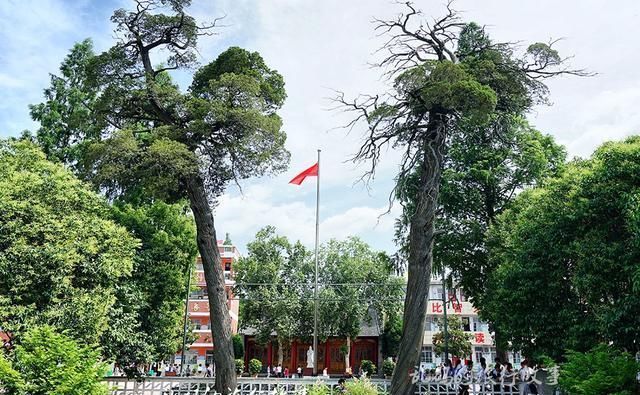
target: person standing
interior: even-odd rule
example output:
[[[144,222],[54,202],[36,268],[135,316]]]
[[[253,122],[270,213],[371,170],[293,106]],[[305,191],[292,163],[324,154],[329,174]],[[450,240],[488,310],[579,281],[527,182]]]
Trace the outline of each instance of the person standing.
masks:
[[[528,383],[530,376],[529,371],[526,360],[522,360],[520,369],[518,372],[518,377],[520,381],[518,385],[519,389],[519,395],[529,395],[528,387]]]
[[[473,361],[468,361],[467,364],[458,363],[459,368],[457,370],[456,375],[456,379],[459,384],[460,391],[458,395],[469,395],[469,375],[472,371],[473,365]]]
[[[503,372],[502,377],[502,383],[504,387],[506,393],[510,394],[513,393],[513,389],[515,385],[515,380],[516,374],[513,370],[513,367],[511,363],[507,363]]]
[[[297,370],[297,374],[298,378],[302,378],[303,376],[303,371],[300,364],[299,366],[298,364]]]
[[[203,368],[201,362],[199,365],[198,363],[197,371],[197,375],[200,377],[204,376],[203,375]]]
[[[501,385],[500,385],[502,374],[502,367],[499,359],[497,357],[495,360],[495,365],[490,374],[493,382],[493,385],[494,391],[500,391],[500,389]]]

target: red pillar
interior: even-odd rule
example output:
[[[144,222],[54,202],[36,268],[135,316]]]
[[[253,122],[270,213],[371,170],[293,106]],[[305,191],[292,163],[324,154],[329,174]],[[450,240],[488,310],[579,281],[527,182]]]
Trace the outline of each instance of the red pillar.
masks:
[[[291,365],[289,368],[290,375],[291,374],[296,371],[297,367],[297,349],[298,343],[295,339],[292,343],[291,350],[291,357],[290,359]]]
[[[272,367],[273,366],[272,359],[272,343],[273,342],[269,341],[267,347],[267,365],[268,367]]]
[[[325,342],[325,355],[324,353],[325,359],[325,364],[324,364],[326,369],[329,370],[329,363],[330,359],[329,352],[329,343],[328,338]]]

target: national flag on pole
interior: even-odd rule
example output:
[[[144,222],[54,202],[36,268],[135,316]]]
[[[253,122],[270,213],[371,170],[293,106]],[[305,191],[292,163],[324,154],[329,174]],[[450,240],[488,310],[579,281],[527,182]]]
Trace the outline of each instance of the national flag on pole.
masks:
[[[317,163],[303,171],[294,177],[289,183],[299,185],[308,177],[314,176],[318,176],[318,163]]]

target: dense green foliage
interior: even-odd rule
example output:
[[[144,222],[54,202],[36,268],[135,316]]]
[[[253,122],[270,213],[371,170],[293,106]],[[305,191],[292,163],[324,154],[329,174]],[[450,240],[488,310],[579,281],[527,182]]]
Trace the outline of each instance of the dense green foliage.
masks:
[[[370,246],[357,237],[350,237],[343,241],[331,240],[319,248],[320,263],[318,274],[318,282],[323,285],[319,291],[320,318],[319,329],[322,337],[335,336],[353,339],[359,335],[362,323],[383,326],[383,316],[399,313],[404,282],[402,279],[391,274],[390,259],[386,254],[374,251]]]
[[[331,392],[328,386],[322,382],[320,381],[319,381],[311,385],[306,388],[307,392],[306,391],[307,395],[330,395]]]
[[[471,356],[473,335],[464,331],[461,318],[456,315],[447,315],[447,344],[449,354],[460,358],[469,357]],[[440,354],[444,353],[445,347],[444,334],[442,330],[432,335],[432,342],[436,354]],[[439,328],[444,328],[444,318],[440,318],[438,321]]]
[[[547,354],[558,360],[567,349],[586,351],[601,342],[611,342],[612,346],[634,352],[640,350],[640,281],[639,250],[640,138],[632,137],[623,142],[609,142],[600,147],[589,160],[577,160],[570,164],[560,177],[551,181],[545,187],[522,193],[510,209],[505,212],[490,232],[490,258],[497,269],[490,278],[482,314],[496,326],[514,348],[523,350],[526,355]]]
[[[100,351],[90,346],[81,346],[68,336],[49,326],[35,326],[25,333],[21,341],[10,354],[8,358],[0,354],[0,388],[4,388],[8,395],[104,395],[109,394],[106,385],[101,382],[107,369],[104,364],[100,362]]]
[[[240,359],[244,357],[244,343],[243,336],[238,334],[237,334],[232,337],[234,351],[234,355],[236,359],[240,358]]]
[[[382,367],[382,371],[385,377],[386,376],[390,376],[392,375],[395,368],[395,364],[392,360],[386,359],[383,362]]]
[[[396,357],[398,353],[398,349],[402,334],[402,320],[400,312],[392,312],[387,315],[384,325],[383,332],[381,337],[382,347],[382,353],[383,357]]]
[[[235,267],[237,284],[236,291],[242,299],[240,321],[242,327],[255,329],[258,342],[267,343],[274,334],[278,342],[279,360],[282,356],[281,351],[295,339],[310,339],[313,332],[314,257],[298,242],[293,244],[285,237],[277,235],[274,227],[268,226],[257,233],[255,239],[247,245],[247,255],[239,260]],[[384,254],[373,251],[366,243],[356,238],[350,238],[344,241],[331,240],[320,248],[319,285],[319,335],[321,340],[334,336],[353,339],[359,335],[363,323],[382,326],[384,317],[389,316],[398,317],[403,280],[391,275],[390,259]]]
[[[346,394],[351,395],[378,395],[379,393],[377,386],[371,382],[367,377],[362,379],[354,379],[347,381],[345,385],[346,389]]]
[[[39,324],[49,324],[61,329],[69,329],[69,335],[86,345],[97,344],[100,336],[118,331],[109,318],[118,294],[118,286],[131,273],[134,262],[134,253],[138,243],[125,228],[112,221],[107,203],[61,166],[47,161],[40,150],[29,142],[0,141],[0,262],[0,326],[19,344],[26,329]]]
[[[196,253],[195,231],[192,219],[185,215],[186,207],[182,204],[169,205],[159,201],[151,204],[136,206],[129,204],[115,204],[112,208],[112,215],[115,221],[126,228],[143,243],[134,258],[134,264],[131,277],[117,285],[116,302],[111,311],[109,319],[113,329],[101,339],[105,355],[114,359],[122,367],[136,366],[167,358],[172,355],[180,348],[183,332],[183,311],[189,265],[194,265]]]
[[[567,362],[562,365],[559,378],[559,386],[569,394],[574,395],[634,395],[640,393],[640,384],[637,380],[637,375],[640,370],[640,366],[631,354],[618,351],[606,345],[600,345],[585,353],[571,351],[567,356]]]
[[[235,359],[235,363],[236,373],[239,375],[243,373],[245,368],[244,359],[240,358],[236,358],[238,359]]]

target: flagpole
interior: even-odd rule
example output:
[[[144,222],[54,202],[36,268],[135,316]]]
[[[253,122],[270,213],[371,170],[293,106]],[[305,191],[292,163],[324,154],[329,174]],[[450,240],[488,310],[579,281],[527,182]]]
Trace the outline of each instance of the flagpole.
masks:
[[[317,150],[318,156],[317,164],[318,168],[317,173],[317,185],[316,208],[315,240],[315,259],[314,304],[314,322],[313,345],[314,354],[313,375],[316,376],[318,372],[317,370],[318,366],[318,292],[318,272],[319,260],[318,256],[319,234],[319,215],[320,183],[320,149]]]

